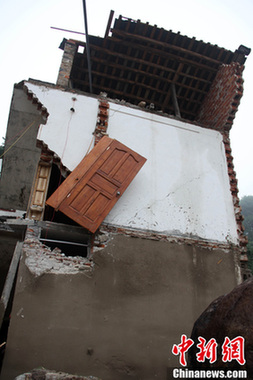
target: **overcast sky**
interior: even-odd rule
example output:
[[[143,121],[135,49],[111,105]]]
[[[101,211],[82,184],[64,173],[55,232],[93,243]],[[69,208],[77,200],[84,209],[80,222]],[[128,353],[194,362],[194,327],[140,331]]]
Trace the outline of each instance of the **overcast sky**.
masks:
[[[62,51],[58,47],[63,38],[85,39],[81,35],[67,33],[50,28],[51,26],[75,31],[84,32],[83,9],[82,0],[0,0],[0,61],[1,87],[0,138],[5,136],[11,98],[14,84],[30,78],[55,83],[62,55]],[[192,37],[235,51],[241,44],[253,49],[253,0],[181,0],[176,1],[160,0],[149,2],[142,0],[128,0],[124,1],[116,0],[86,0],[89,34],[103,37],[105,32],[110,10],[115,10],[115,17],[120,15],[145,22]],[[244,78],[244,94],[231,132],[232,152],[239,185],[240,196],[253,195],[253,159],[251,153],[253,149],[253,123],[251,113],[253,94],[253,51],[245,63]]]

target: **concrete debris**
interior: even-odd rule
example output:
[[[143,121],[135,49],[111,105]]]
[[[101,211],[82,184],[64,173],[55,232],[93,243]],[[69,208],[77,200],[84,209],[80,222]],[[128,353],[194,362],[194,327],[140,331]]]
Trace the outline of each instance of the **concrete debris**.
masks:
[[[95,236],[93,244],[93,253],[94,253],[101,250],[102,249],[106,248],[107,245],[112,238],[113,240],[112,234],[106,231],[102,231],[101,228],[100,228],[98,232]]]
[[[93,376],[82,376],[67,374],[69,373],[57,372],[53,371],[42,368],[43,369],[35,369],[28,373],[23,374],[16,377],[14,380],[103,380]]]

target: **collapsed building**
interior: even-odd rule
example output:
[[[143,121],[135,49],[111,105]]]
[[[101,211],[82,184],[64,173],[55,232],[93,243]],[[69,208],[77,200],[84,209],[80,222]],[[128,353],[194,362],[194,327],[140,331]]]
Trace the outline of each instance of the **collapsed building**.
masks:
[[[229,135],[243,92],[243,68],[250,50],[242,45],[234,52],[162,28],[119,16],[115,21],[111,12],[104,37],[89,36],[89,54],[85,42],[63,39],[61,46],[63,56],[56,85],[29,78],[15,85],[10,109],[0,185],[1,231],[1,323],[10,327],[2,340],[7,342],[2,371],[3,379],[10,379],[36,367],[43,367],[75,374],[97,376],[103,379],[165,379],[170,369],[178,365],[178,358],[171,354],[172,345],[179,341],[182,334],[190,335],[193,323],[210,302],[248,277],[246,247]]]

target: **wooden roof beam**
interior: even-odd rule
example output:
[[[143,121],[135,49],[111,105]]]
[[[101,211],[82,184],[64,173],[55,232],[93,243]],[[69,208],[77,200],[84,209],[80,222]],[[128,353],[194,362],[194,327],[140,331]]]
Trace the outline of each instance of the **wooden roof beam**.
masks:
[[[104,51],[104,53],[110,54],[121,55],[125,56],[125,53],[120,53],[117,44],[123,46],[123,45],[130,46],[139,50],[144,52],[148,49],[151,56],[156,54],[165,58],[171,58],[171,60],[178,62],[182,62],[190,65],[197,68],[201,68],[210,71],[217,72],[218,68],[222,62],[215,62],[216,66],[217,67],[213,67],[208,64],[210,60],[206,60],[204,56],[203,58],[207,61],[207,64],[196,61],[159,49],[159,47],[156,48],[154,47],[131,43],[131,42],[113,38],[114,46],[112,45],[110,49],[105,49],[100,47],[96,45],[92,45],[92,48],[97,50]],[[148,61],[147,62],[148,64],[152,64]],[[192,54],[187,54],[190,55]]]
[[[158,91],[152,87],[144,84],[140,84],[133,81],[126,83],[131,86],[131,92],[124,92],[122,88],[121,91],[119,88],[125,85],[126,81],[122,78],[122,81],[116,78],[112,78],[119,84],[118,88],[117,88],[109,83],[106,87],[106,85],[103,86],[103,90],[109,94],[107,95],[112,97],[119,96],[119,98],[130,102],[131,103],[136,104],[140,102],[138,101],[144,100],[144,91],[150,90],[151,95],[152,99],[145,99],[148,102],[152,102],[156,104],[157,108],[161,108],[164,112],[169,106],[169,102],[163,102],[164,98],[168,96],[168,92],[164,91]],[[85,92],[88,85],[88,81],[81,80],[77,80],[73,79],[73,84],[78,83],[80,89],[80,85],[84,86],[83,92],[84,90]],[[198,106],[202,103],[198,100],[192,100],[189,98],[187,98],[186,101],[191,103],[191,109],[194,103]],[[101,90],[100,80],[98,83],[94,84],[94,89],[96,93],[99,93]],[[178,96],[177,94],[177,99],[184,101],[186,96]],[[157,101],[152,100],[159,94],[161,100]],[[135,88],[135,92],[133,92],[133,88]],[[182,107],[181,110],[182,113]]]
[[[164,65],[159,65],[155,63],[151,63],[145,60],[138,58],[131,57],[124,54],[118,53],[115,51],[110,50],[106,49],[102,49],[99,47],[92,45],[92,49],[96,51],[97,53],[102,55],[106,58],[102,59],[99,57],[95,55],[93,55],[92,60],[93,61],[103,62],[108,65],[108,57],[110,57],[111,56],[113,61],[115,61],[115,57],[120,58],[124,59],[122,60],[133,61],[137,63],[140,64],[148,65],[149,67],[153,67],[154,69],[163,70],[167,72],[176,72],[176,71]],[[216,73],[217,69],[210,68],[195,62],[194,63],[190,62],[193,65],[190,67],[194,67],[197,69],[204,69],[207,73],[202,72],[201,74],[204,76],[211,71],[212,73]],[[193,77],[194,78],[204,82],[208,82],[209,81],[202,77],[194,77],[186,73],[182,73],[183,76]],[[176,60],[180,63],[188,65],[186,64],[190,63],[180,57]]]
[[[137,35],[136,35],[122,31],[116,29],[112,29],[112,40],[117,35],[121,37],[127,37],[128,39],[132,39],[141,41],[146,42],[149,44],[155,44],[166,49],[170,48],[175,50],[198,58],[202,60],[204,59],[205,60],[219,65],[224,62],[222,62],[216,59],[212,58],[208,56],[203,56],[203,54],[178,46],[176,46],[167,42],[164,42],[153,39],[145,36]],[[231,58],[232,59],[233,54],[231,51],[227,51]],[[207,44],[203,42],[203,46],[206,46]],[[209,46],[213,47],[209,43]]]
[[[142,72],[141,70],[129,68],[127,71],[125,70],[126,73],[132,72],[136,75],[135,79],[131,80],[127,80],[130,84],[135,85],[146,87],[154,90],[157,91],[157,83],[165,83],[169,84],[173,83],[181,88],[189,89],[198,93],[205,94],[208,92],[201,89],[187,85],[183,83],[177,83],[174,79],[170,80],[165,78],[162,78],[156,75],[156,76],[150,74],[146,76],[146,72]],[[126,82],[126,78],[126,77],[116,75],[116,76],[111,75],[106,73],[101,73],[101,71],[97,70],[93,70],[94,75],[95,75],[101,78],[102,79],[100,80],[107,79]],[[138,77],[141,75],[145,77],[149,77],[151,79],[156,79],[156,83],[155,87],[153,86],[149,86],[146,84],[142,84],[138,81]],[[87,73],[87,69],[78,69],[78,71]],[[117,66],[121,71],[122,70],[122,66]],[[71,79],[75,80],[75,78],[71,76]],[[110,67],[117,67],[115,66],[117,65],[113,65]]]
[[[114,14],[114,11],[112,10],[111,9],[110,13],[106,29],[105,33],[104,38],[107,38],[109,34],[111,27],[112,22]]]

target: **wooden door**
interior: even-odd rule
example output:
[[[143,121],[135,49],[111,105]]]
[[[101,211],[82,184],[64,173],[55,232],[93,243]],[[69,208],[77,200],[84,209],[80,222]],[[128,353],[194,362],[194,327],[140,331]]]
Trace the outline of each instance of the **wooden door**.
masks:
[[[47,201],[47,204],[59,210],[78,223],[90,231],[95,232],[101,223],[117,201],[122,195],[135,176],[146,161],[146,159],[119,142],[108,137],[103,137],[100,141],[86,157],[81,162],[77,167],[56,191]]]

